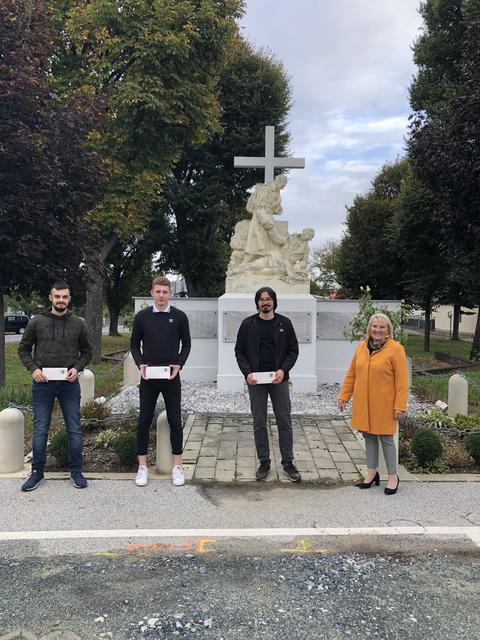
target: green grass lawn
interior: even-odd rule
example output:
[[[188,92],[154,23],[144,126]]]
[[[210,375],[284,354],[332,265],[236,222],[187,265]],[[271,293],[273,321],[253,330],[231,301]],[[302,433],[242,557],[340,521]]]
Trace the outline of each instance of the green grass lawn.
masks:
[[[5,344],[6,352],[6,385],[4,389],[0,389],[0,410],[6,407],[11,402],[21,405],[31,404],[31,384],[32,380],[30,372],[24,368],[17,355],[18,343],[9,343]],[[101,364],[88,366],[95,375],[95,396],[109,396],[117,390],[123,378],[123,364],[99,363]],[[123,349],[128,349],[130,334],[124,334],[118,337],[102,336],[102,354]]]
[[[427,354],[423,350],[423,335],[409,334],[406,349],[414,364],[421,368],[427,368],[433,364],[434,352],[441,352],[468,358],[470,353],[471,343],[464,341],[452,341],[447,338],[431,337],[430,350]],[[434,402],[438,400],[448,401],[448,381],[452,372],[437,374],[426,376],[414,375],[412,387],[414,392],[420,397],[428,401]],[[469,383],[469,411],[473,414],[480,414],[480,370],[464,371]]]

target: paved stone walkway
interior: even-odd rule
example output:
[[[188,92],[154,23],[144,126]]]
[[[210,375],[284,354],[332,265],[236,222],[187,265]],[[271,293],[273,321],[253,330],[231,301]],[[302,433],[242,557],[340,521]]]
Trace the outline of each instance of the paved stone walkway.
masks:
[[[183,465],[187,480],[230,482],[254,481],[258,462],[255,450],[251,415],[242,414],[211,414],[190,416],[186,423]],[[359,441],[343,419],[321,416],[292,416],[295,461],[304,481],[317,482],[322,484],[357,481],[361,475],[359,467],[365,465],[365,453]],[[272,464],[266,482],[290,482],[282,472],[277,431],[274,417],[268,417],[268,426]]]

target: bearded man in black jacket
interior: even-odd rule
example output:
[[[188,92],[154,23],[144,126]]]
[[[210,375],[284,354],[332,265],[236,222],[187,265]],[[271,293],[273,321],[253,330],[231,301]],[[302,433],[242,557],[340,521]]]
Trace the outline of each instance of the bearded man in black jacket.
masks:
[[[281,462],[285,473],[292,482],[300,481],[301,477],[293,462],[293,437],[291,421],[291,407],[288,383],[289,372],[296,362],[299,350],[296,335],[291,321],[285,316],[275,313],[277,306],[277,295],[270,287],[263,287],[255,293],[255,303],[259,313],[246,318],[240,326],[235,347],[235,354],[239,367],[247,381],[253,419],[255,444],[260,465],[256,473],[257,480],[264,480],[268,475],[271,465],[267,425],[267,402],[270,395],[279,433],[279,444],[282,458]],[[271,381],[263,382],[264,377],[270,377]]]

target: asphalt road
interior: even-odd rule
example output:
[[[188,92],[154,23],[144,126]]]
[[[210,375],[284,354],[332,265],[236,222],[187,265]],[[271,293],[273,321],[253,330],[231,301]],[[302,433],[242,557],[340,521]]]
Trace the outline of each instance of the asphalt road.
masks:
[[[146,488],[137,488],[132,481],[93,480],[85,491],[76,490],[65,480],[50,480],[30,494],[20,493],[20,480],[0,481],[0,633],[22,628],[40,638],[75,640],[66,630],[85,640],[145,638],[166,639],[193,637],[230,640],[275,639],[295,640],[351,638],[477,640],[480,621],[478,602],[480,592],[480,483],[402,483],[398,495],[386,497],[378,488],[363,492],[353,487],[324,488],[298,485],[196,486],[174,487],[165,480],[152,481]]]

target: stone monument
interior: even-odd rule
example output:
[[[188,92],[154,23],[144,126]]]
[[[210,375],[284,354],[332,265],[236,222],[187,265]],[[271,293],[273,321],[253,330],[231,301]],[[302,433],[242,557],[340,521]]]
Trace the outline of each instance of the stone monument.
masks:
[[[232,252],[226,275],[226,293],[218,299],[219,336],[217,385],[219,389],[233,391],[243,389],[244,381],[235,359],[233,348],[237,331],[243,318],[256,312],[253,293],[263,286],[271,286],[279,296],[279,312],[288,316],[294,325],[300,345],[301,356],[297,362],[292,382],[298,390],[315,392],[317,384],[315,351],[316,347],[316,301],[310,294],[310,279],[308,270],[309,252],[309,242],[314,238],[314,229],[307,228],[300,233],[288,233],[288,221],[275,219],[282,214],[281,192],[287,184],[287,177],[283,175],[274,176],[274,168],[305,168],[304,158],[276,158],[274,152],[274,127],[267,126],[265,130],[265,157],[235,157],[234,162],[235,167],[265,168],[265,181],[256,185],[247,202],[246,210],[252,217],[238,222],[231,240]]]
[[[279,293],[309,293],[310,280],[308,270],[309,242],[314,236],[314,229],[304,229],[302,233],[288,234],[288,221],[278,221],[273,217],[282,214],[281,191],[287,184],[287,176],[281,175],[274,178],[274,168],[303,168],[305,163],[304,158],[275,158],[274,153],[274,127],[266,127],[265,158],[235,157],[234,164],[238,167],[265,167],[265,182],[256,185],[247,202],[246,209],[252,217],[237,224],[231,240],[232,254],[227,270],[226,285],[226,293],[242,293],[254,291],[267,283]]]

